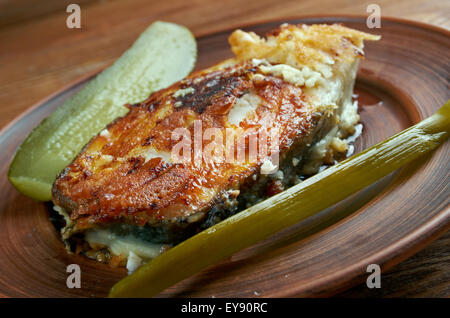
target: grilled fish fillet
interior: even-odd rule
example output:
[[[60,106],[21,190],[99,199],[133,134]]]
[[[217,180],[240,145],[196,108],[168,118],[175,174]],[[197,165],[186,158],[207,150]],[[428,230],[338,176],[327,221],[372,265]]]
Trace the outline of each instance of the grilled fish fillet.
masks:
[[[151,95],[147,100],[135,105],[128,105],[129,113],[110,124],[89,142],[71,164],[60,173],[53,186],[53,200],[57,210],[65,217],[66,223],[61,233],[70,250],[83,252],[101,261],[122,262],[130,256],[148,259],[155,257],[167,248],[208,227],[247,206],[277,193],[298,182],[300,176],[314,174],[323,163],[332,163],[347,150],[346,137],[353,133],[359,118],[356,105],[352,100],[353,87],[359,60],[363,55],[363,40],[377,40],[379,37],[337,25],[282,25],[262,38],[255,34],[237,30],[228,38],[236,57],[193,74],[185,79]],[[251,136],[257,136],[257,146],[265,133],[266,151],[251,157]],[[238,148],[244,155],[237,160]],[[182,154],[183,160],[173,154]]]

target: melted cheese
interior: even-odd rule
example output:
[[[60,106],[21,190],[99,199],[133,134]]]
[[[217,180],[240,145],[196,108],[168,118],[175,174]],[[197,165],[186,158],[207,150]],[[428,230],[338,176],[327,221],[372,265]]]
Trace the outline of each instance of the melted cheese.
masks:
[[[157,158],[161,158],[164,162],[168,163],[172,163],[171,153],[163,151],[159,151],[156,149],[151,147],[144,150],[142,154],[144,157],[146,162],[152,159]]]
[[[177,90],[173,95],[174,98],[183,97],[186,95],[191,94],[193,94],[195,91],[196,90],[192,87],[188,87],[188,88]]]
[[[130,250],[128,257],[126,267],[128,271],[128,275],[132,273],[142,265],[142,259],[134,253],[131,251]]]
[[[147,260],[155,258],[167,249],[168,245],[151,243],[138,238],[132,235],[123,236],[119,236],[107,229],[93,229],[87,231],[85,234],[85,240],[93,247],[100,245],[101,246],[105,246],[115,255],[125,257],[125,258],[129,256],[131,252],[140,258]]]
[[[275,173],[278,167],[275,165],[273,165],[272,161],[267,159],[268,160],[265,160],[261,166],[261,171],[260,169],[261,174],[270,174]]]
[[[228,122],[233,125],[239,126],[241,122],[242,122],[248,118],[252,115],[254,115],[257,108],[261,101],[260,97],[255,94],[249,93],[244,95],[236,101],[230,110],[228,116]]]
[[[318,83],[323,80],[322,75],[318,72],[312,71],[309,67],[305,66],[300,69],[295,68],[291,66],[284,64],[280,64],[276,65],[261,65],[260,68],[262,72],[266,74],[270,74],[281,78],[285,81],[291,84],[298,86],[314,87]]]

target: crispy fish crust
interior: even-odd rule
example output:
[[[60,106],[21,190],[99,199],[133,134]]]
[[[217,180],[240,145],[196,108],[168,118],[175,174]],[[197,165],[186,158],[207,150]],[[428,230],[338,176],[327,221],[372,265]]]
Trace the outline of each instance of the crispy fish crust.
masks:
[[[185,238],[201,228],[206,227],[235,212],[243,192],[251,191],[263,198],[278,192],[293,183],[286,181],[281,182],[260,174],[260,170],[270,154],[241,162],[199,160],[193,147],[189,156],[193,162],[176,162],[170,154],[182,137],[173,139],[172,132],[185,127],[191,134],[185,141],[195,144],[194,128],[200,121],[203,134],[210,128],[219,128],[225,137],[225,129],[248,137],[247,132],[279,131],[279,144],[280,168],[291,166],[292,158],[302,156],[304,161],[314,143],[323,137],[336,123],[338,116],[336,103],[321,103],[311,88],[326,85],[327,79],[335,75],[345,77],[345,73],[362,53],[362,40],[376,37],[340,26],[300,26],[284,25],[268,34],[266,39],[238,30],[231,35],[230,42],[236,58],[191,75],[185,79],[151,95],[147,100],[135,105],[128,105],[129,113],[113,122],[89,142],[71,164],[60,173],[52,188],[54,203],[64,209],[70,218],[63,232],[65,240],[76,233],[92,228],[120,223],[144,227],[163,228],[172,235],[164,235],[163,242],[175,242]],[[284,69],[272,68],[279,64],[290,66],[303,72],[293,77]],[[204,154],[210,141],[204,142],[201,148]],[[272,146],[269,138],[268,149]]]

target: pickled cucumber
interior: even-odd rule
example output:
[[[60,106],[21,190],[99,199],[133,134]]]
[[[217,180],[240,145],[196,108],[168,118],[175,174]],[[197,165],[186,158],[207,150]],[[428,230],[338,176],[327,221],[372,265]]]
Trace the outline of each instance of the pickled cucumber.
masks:
[[[37,200],[46,201],[51,199],[51,187],[58,173],[72,161],[86,143],[109,123],[117,117],[125,115],[128,109],[123,105],[127,103],[131,104],[144,100],[153,92],[166,87],[183,78],[191,72],[196,62],[197,50],[195,39],[189,30],[184,27],[175,24],[162,22],[155,22],[144,31],[132,46],[111,66],[102,72],[75,95],[69,99],[36,127],[19,147],[13,160],[8,173],[9,180],[20,192]]]
[[[199,233],[160,255],[114,285],[109,293],[109,297],[153,297],[170,286],[209,266],[229,257],[235,253],[311,216],[330,207],[392,172],[435,149],[445,142],[450,137],[450,99],[438,112],[417,124],[341,162],[294,186],[231,217]]]

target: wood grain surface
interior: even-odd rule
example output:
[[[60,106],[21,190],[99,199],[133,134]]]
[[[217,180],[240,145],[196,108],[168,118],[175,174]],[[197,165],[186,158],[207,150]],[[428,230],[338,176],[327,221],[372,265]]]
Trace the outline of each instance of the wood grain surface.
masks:
[[[153,1],[133,0],[129,1],[80,1],[82,12],[82,29],[70,30],[65,27],[65,3],[60,2],[35,10],[35,1],[20,1],[20,6],[10,1],[0,2],[1,11],[10,13],[0,25],[0,73],[0,127],[4,126],[19,114],[36,102],[71,82],[75,79],[110,63],[124,51],[147,25],[156,19],[176,22],[186,25],[198,36],[236,26],[252,24],[261,21],[315,14],[335,15],[340,13],[365,14],[368,1],[288,1],[249,0],[245,1]],[[377,291],[369,290],[363,284],[340,295],[349,297],[372,296],[376,297],[405,296],[449,296],[450,283],[449,274],[450,236],[448,233],[421,252],[387,272],[383,277],[383,288]],[[450,29],[450,1],[435,1],[412,0],[408,1],[378,1],[383,15],[401,17],[429,23]],[[30,240],[39,239],[32,232]]]

